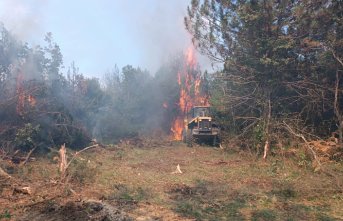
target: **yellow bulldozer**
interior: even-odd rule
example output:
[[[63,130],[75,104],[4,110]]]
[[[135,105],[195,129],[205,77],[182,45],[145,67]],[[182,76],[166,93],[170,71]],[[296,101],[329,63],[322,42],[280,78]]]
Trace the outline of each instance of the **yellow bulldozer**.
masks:
[[[188,113],[185,122],[185,127],[182,132],[182,138],[185,143],[187,143],[187,146],[192,147],[194,142],[199,143],[210,143],[214,146],[220,146],[220,128],[217,123],[215,123],[210,115],[210,106],[194,106]]]

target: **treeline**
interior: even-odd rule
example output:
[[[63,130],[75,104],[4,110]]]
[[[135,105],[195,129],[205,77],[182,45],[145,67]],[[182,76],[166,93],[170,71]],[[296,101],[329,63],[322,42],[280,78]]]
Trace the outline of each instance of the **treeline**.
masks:
[[[339,1],[288,1],[284,0],[238,1],[193,0],[188,9],[188,15],[185,19],[185,27],[193,36],[193,42],[198,50],[212,59],[222,69],[203,81],[202,88],[210,91],[211,103],[215,111],[215,116],[222,126],[225,136],[230,142],[237,141],[237,146],[254,149],[266,156],[267,152],[288,146],[295,135],[303,135],[309,139],[325,139],[333,135],[342,148],[343,132],[343,100],[342,96],[343,54],[343,3]],[[171,59],[154,74],[129,65],[121,69],[115,68],[99,79],[85,77],[73,63],[63,74],[63,57],[58,46],[53,40],[51,34],[47,34],[44,46],[31,46],[16,39],[2,25],[0,38],[0,144],[2,148],[12,149],[19,148],[28,150],[36,146],[46,147],[57,146],[63,143],[75,148],[84,146],[93,138],[109,143],[144,134],[161,133],[169,134],[172,123],[181,111],[178,105],[180,93],[177,74],[186,70],[193,74],[200,74],[200,70],[189,70],[182,54]]]
[[[63,68],[63,57],[59,47],[54,41],[50,32],[45,37],[45,42],[43,46],[31,46],[16,39],[5,27],[0,26],[0,151],[13,152],[18,149],[26,151],[38,146],[41,151],[51,147],[58,147],[63,143],[72,148],[80,148],[85,146],[94,138],[101,142],[112,143],[131,137],[149,134],[169,134],[172,122],[178,114],[179,87],[176,75],[183,70],[186,58],[181,54],[172,58],[153,75],[147,71],[127,65],[120,70],[116,67],[99,78],[91,78],[83,75],[73,62],[68,68]]]
[[[283,147],[288,145],[282,141],[290,134],[290,129],[297,134],[302,134],[311,139],[327,138],[334,135],[342,146],[343,114],[342,78],[343,72],[343,2],[326,0],[320,1],[307,0],[299,1],[292,1],[254,0],[250,1],[230,0],[224,1],[206,0],[202,1],[194,0],[188,8],[188,15],[185,19],[186,28],[193,36],[194,45],[204,54],[208,55],[215,62],[224,63],[223,69],[215,75],[215,79],[212,86],[212,103],[216,108],[218,117],[230,135],[230,139],[237,138],[250,148],[264,148],[265,152],[271,147]]]

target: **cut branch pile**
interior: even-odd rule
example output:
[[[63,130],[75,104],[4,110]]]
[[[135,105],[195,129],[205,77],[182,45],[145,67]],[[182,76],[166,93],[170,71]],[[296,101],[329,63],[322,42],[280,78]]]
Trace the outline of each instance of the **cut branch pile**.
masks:
[[[308,144],[313,147],[314,151],[319,155],[322,160],[329,160],[340,159],[343,155],[343,154],[341,151],[339,143],[332,141],[332,137],[331,139],[326,140],[328,141],[322,140],[310,141]]]
[[[319,168],[321,167],[321,163],[317,156],[317,155],[313,148],[309,143],[303,134],[298,133],[290,126],[284,122],[283,123],[284,125],[289,132],[293,135],[297,137],[302,139],[304,141],[305,145],[307,148],[312,153],[313,157],[317,164]]]
[[[322,140],[320,139],[316,140],[308,141],[302,133],[296,132],[296,130],[284,122],[283,123],[283,124],[290,134],[291,134],[303,140],[305,146],[307,150],[309,150],[313,157],[316,162],[317,162],[318,166],[321,166],[321,161],[325,161],[332,160],[341,159],[343,155],[343,153],[340,148],[340,144],[336,137],[330,137],[330,138],[326,140]]]
[[[26,156],[22,156],[21,151],[19,150],[15,151],[13,154],[2,152],[0,155],[0,159],[5,160],[6,160],[10,161],[15,164],[20,164],[18,165],[23,166],[28,162],[34,161],[37,159],[31,156],[34,151],[37,148],[35,147],[29,151]]]

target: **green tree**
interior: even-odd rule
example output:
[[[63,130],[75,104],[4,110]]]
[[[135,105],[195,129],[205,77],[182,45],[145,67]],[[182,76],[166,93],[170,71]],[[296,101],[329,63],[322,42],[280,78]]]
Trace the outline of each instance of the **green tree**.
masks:
[[[338,125],[338,131],[340,144],[342,147],[343,131],[343,119],[342,115],[343,101],[342,96],[343,48],[343,3],[340,1],[312,1],[306,0],[298,3],[294,10],[293,14],[295,18],[293,26],[295,27],[292,33],[297,40],[297,53],[301,56],[301,60],[298,64],[298,69],[302,77],[293,85],[297,86],[298,91],[302,91],[301,99],[306,99],[307,111],[318,118],[313,120],[317,128],[332,128],[331,131],[337,128],[334,124]],[[312,110],[320,110],[318,111],[310,111]],[[300,87],[304,89],[299,90]]]
[[[217,74],[217,78],[225,82],[223,93],[225,109],[228,115],[232,115],[231,119],[235,120],[235,124],[242,131],[254,125],[264,125],[264,159],[270,145],[271,127],[274,114],[281,96],[284,89],[282,82],[287,76],[284,70],[289,68],[290,64],[296,59],[293,52],[294,42],[290,36],[288,30],[292,4],[288,1],[272,1],[268,0],[262,1],[212,1],[206,0],[202,2],[194,0],[188,10],[188,15],[185,19],[186,28],[193,34],[195,44],[204,53],[215,60],[223,62],[224,66],[223,71]]]
[[[186,28],[193,36],[193,41],[202,53],[206,54],[215,61],[223,63],[223,70],[215,74],[212,90],[212,102],[222,114],[235,127],[235,131],[245,134],[249,131],[259,131],[263,126],[264,153],[265,157],[272,138],[272,133],[280,129],[281,122],[287,120],[297,122],[295,126],[306,128],[312,128],[310,132],[324,137],[337,128],[335,121],[337,122],[341,143],[343,138],[342,107],[342,14],[342,1],[285,1],[259,0],[249,1],[235,1],[193,0],[188,10],[188,15],[185,19]]]

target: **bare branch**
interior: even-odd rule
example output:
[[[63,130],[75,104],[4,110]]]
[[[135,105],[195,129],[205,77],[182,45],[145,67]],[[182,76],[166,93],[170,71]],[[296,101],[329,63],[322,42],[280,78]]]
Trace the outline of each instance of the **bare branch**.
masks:
[[[321,167],[321,163],[318,158],[315,152],[311,146],[310,146],[308,141],[307,140],[304,136],[303,134],[296,133],[290,126],[283,121],[283,123],[285,127],[289,132],[295,136],[300,138],[304,141],[306,146],[311,152],[319,167]]]

